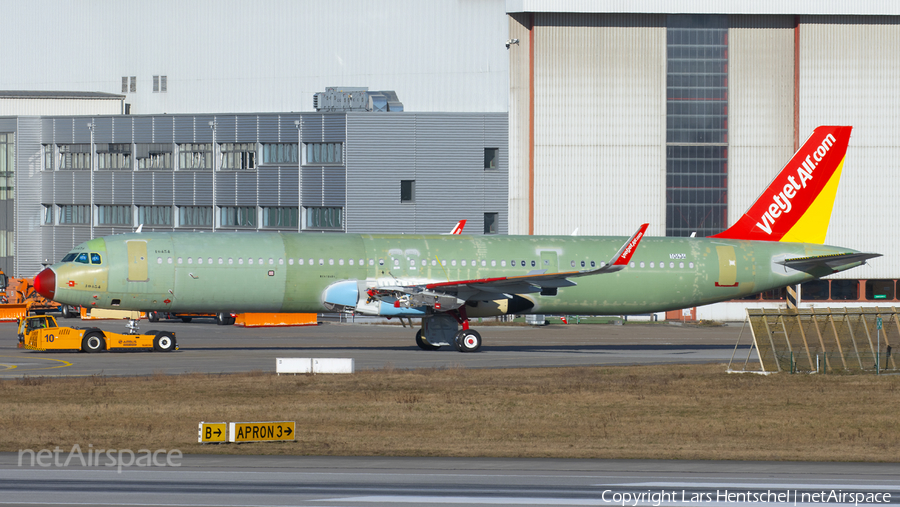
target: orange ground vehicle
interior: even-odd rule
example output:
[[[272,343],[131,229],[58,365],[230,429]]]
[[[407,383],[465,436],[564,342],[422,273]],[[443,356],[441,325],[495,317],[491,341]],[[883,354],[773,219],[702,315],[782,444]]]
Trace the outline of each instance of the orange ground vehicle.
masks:
[[[11,320],[28,315],[42,314],[63,309],[60,304],[47,299],[43,297],[35,291],[32,278],[21,278],[9,277],[0,270],[0,320]],[[74,312],[68,315],[63,316],[75,316]]]
[[[166,331],[151,331],[145,334],[122,334],[94,328],[82,328],[58,327],[54,317],[47,315],[25,317],[18,322],[18,336],[21,346],[27,349],[40,351],[53,350],[80,350],[84,352],[92,352],[118,350],[150,349],[161,352],[178,350],[175,333]]]

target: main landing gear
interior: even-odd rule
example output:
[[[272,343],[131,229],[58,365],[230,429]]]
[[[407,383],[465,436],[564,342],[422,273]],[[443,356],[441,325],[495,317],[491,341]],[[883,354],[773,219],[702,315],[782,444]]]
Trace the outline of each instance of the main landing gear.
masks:
[[[464,305],[457,310],[434,315],[423,319],[422,328],[416,334],[416,343],[421,349],[431,351],[437,350],[444,345],[452,345],[460,352],[476,352],[480,350],[482,343],[482,337],[476,330],[470,329]],[[457,332],[457,324],[461,325],[462,329]]]

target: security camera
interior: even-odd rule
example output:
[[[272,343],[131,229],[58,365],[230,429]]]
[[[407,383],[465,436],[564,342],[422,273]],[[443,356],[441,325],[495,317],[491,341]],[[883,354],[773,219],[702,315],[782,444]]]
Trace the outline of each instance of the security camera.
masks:
[[[505,42],[506,49],[509,49],[511,44],[514,44],[518,45],[519,43],[519,39],[510,39]]]

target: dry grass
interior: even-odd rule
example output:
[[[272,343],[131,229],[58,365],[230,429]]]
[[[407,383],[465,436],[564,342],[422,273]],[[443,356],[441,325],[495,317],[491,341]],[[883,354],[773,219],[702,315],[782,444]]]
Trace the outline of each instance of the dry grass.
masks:
[[[564,458],[660,458],[683,459],[895,461],[900,450],[900,430],[895,408],[900,404],[900,376],[727,375],[722,365],[682,366],[483,370],[456,369],[363,371],[350,376],[278,376],[262,372],[234,375],[196,374],[179,376],[55,378],[34,377],[0,382],[0,450],[83,447],[173,449],[197,453],[340,455],[557,457]],[[297,442],[202,446],[196,442],[198,422],[290,420],[297,421]]]

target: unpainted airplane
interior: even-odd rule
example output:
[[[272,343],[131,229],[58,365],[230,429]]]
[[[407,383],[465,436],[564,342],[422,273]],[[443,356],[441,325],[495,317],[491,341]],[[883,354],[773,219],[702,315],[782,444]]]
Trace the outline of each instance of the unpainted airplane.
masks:
[[[423,319],[415,341],[425,351],[449,344],[466,353],[480,350],[481,335],[469,326],[469,318],[526,313],[551,314],[642,314],[710,304],[808,281],[864,264],[879,254],[823,245],[852,127],[826,126],[818,127],[750,209],[729,229],[711,237],[645,237],[646,223],[632,237],[514,236],[255,233],[132,233],[93,239],[74,248],[68,255],[36,276],[35,285],[40,294],[65,304],[90,307],[181,312],[351,312],[366,315]]]

